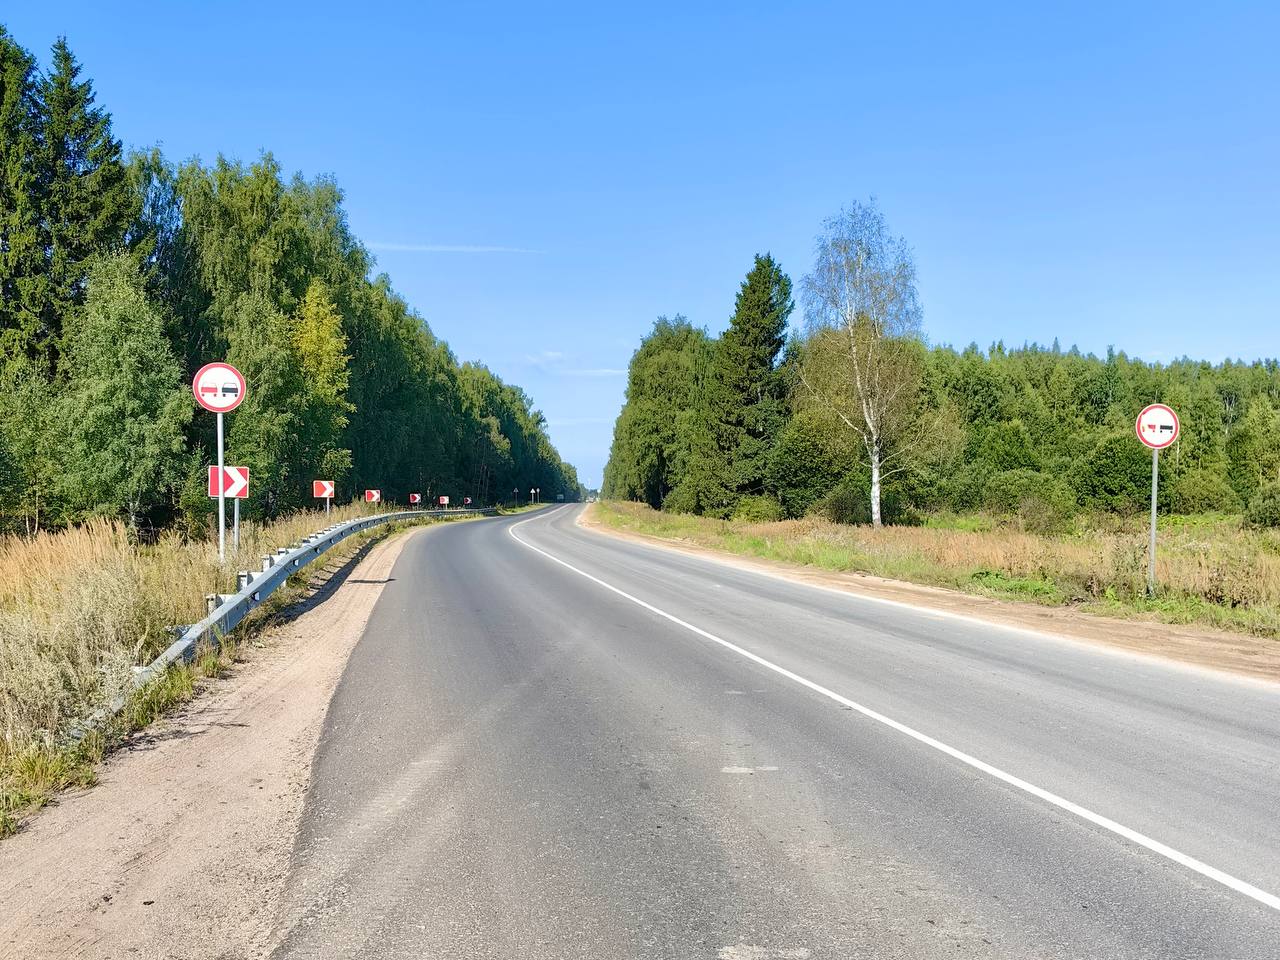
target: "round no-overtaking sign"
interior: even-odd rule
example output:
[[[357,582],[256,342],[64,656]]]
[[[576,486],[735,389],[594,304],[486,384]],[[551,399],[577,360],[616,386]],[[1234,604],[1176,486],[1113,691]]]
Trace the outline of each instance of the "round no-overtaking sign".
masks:
[[[193,392],[198,403],[207,410],[217,413],[224,413],[232,411],[242,403],[246,394],[246,386],[245,379],[235,367],[223,362],[213,362],[200,368],[193,379]]]
[[[1180,432],[1180,422],[1175,412],[1168,406],[1156,403],[1145,407],[1138,416],[1135,427],[1138,438],[1150,448],[1159,450],[1171,446],[1177,439]]]

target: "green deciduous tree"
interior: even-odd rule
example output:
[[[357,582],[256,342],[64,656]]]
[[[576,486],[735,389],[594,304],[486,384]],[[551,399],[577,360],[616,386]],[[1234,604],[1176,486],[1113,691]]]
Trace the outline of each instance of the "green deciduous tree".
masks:
[[[340,446],[353,407],[346,399],[350,380],[347,340],[342,328],[342,319],[323,282],[312,281],[293,322],[293,347],[297,355],[301,379],[299,399],[301,426],[298,438],[301,467],[308,467],[320,478],[343,482],[352,464],[351,451]]]
[[[73,518],[92,513],[124,517],[134,528],[150,513],[170,502],[186,465],[184,430],[192,415],[193,402],[165,335],[166,321],[147,293],[135,261],[122,254],[101,259],[90,271],[85,302],[68,323],[66,342],[66,383],[58,398],[53,419],[61,439],[58,449],[60,493]]]
[[[296,352],[292,349],[290,320],[260,294],[243,294],[232,309],[229,318],[227,361],[241,371],[248,386],[246,400],[232,413],[227,415],[226,454],[228,464],[247,466],[250,470],[251,498],[243,505],[246,516],[270,518],[302,504],[312,478],[300,470],[303,397],[302,375]]]
[[[826,222],[818,243],[814,267],[804,283],[810,337],[798,374],[814,410],[854,433],[862,444],[869,469],[869,496],[873,526],[882,524],[881,493],[885,476],[908,468],[910,457],[933,442],[928,413],[922,397],[923,375],[922,351],[918,349],[921,315],[915,284],[915,267],[905,242],[888,234],[882,214],[873,204],[856,204]]]
[[[712,343],[703,330],[692,326],[682,315],[672,320],[661,316],[630,361],[625,404],[615,426],[613,444],[603,486],[604,496],[644,501],[659,508],[683,478],[697,440],[702,446],[698,451],[703,459],[709,455],[713,441],[705,427],[705,404],[701,385],[711,358]],[[694,503],[701,497],[696,489],[686,489],[681,506]],[[704,429],[701,438],[690,436],[700,422]]]

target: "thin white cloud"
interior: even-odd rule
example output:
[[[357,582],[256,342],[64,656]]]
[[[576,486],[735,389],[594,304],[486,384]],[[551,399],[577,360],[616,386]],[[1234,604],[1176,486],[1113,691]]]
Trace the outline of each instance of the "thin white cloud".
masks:
[[[419,244],[384,242],[373,242],[366,245],[372,250],[380,252],[437,253],[484,254],[498,253],[519,254],[536,254],[542,251],[525,248],[506,246],[486,245],[438,244]]]
[[[625,376],[628,370],[615,368],[587,368],[585,369],[568,369],[561,371],[565,376],[584,377],[608,377]]]

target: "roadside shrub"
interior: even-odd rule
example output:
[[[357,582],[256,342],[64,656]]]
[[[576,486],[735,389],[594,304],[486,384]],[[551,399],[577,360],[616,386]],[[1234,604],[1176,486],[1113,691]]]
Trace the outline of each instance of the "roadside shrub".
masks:
[[[842,481],[812,508],[812,513],[837,523],[852,525],[863,525],[872,523],[870,496],[870,480],[865,475],[855,474]],[[888,525],[909,526],[920,526],[923,522],[922,518],[907,506],[900,492],[889,486],[883,486],[881,493],[882,522]]]
[[[1077,507],[1074,493],[1067,485],[1057,478],[1030,469],[1016,469],[997,474],[989,479],[985,490],[984,505],[988,510],[1001,515],[1019,518],[1024,528],[1032,532],[1048,534],[1062,532],[1068,527]]]
[[[860,483],[856,485],[844,480],[814,505],[813,512],[835,523],[850,525],[871,523],[871,512],[869,496],[869,489]]]
[[[734,510],[732,518],[737,521],[752,522],[772,522],[784,519],[783,507],[775,497],[764,495],[748,495],[740,498]]]
[[[1219,473],[1196,468],[1180,476],[1172,484],[1171,505],[1174,512],[1184,514],[1211,513],[1238,513],[1241,509],[1241,500],[1226,478]]]
[[[1245,513],[1244,520],[1246,526],[1254,528],[1280,528],[1280,482],[1272,482],[1261,487],[1251,500]]]
[[[943,498],[953,510],[962,513],[978,509],[983,503],[987,484],[994,472],[990,465],[984,462],[966,464],[943,480],[941,485]]]
[[[1106,437],[1097,443],[1092,451],[1076,466],[1072,477],[1073,485],[1083,503],[1092,507],[1118,513],[1141,509],[1149,501],[1151,476],[1151,454],[1130,432]]]
[[[1035,445],[1025,425],[1018,419],[990,424],[982,432],[976,446],[974,460],[986,464],[996,471],[1008,471],[1024,469],[1033,470],[1039,468],[1040,464]]]
[[[684,477],[668,494],[662,504],[662,509],[669,512],[693,514],[711,517],[718,519],[727,519],[732,512],[733,496],[723,485],[704,475]]]
[[[790,419],[779,435],[768,457],[765,475],[766,486],[776,493],[788,517],[802,517],[815,502],[834,487],[854,466],[849,449],[832,441],[826,429],[811,416],[801,413]]]

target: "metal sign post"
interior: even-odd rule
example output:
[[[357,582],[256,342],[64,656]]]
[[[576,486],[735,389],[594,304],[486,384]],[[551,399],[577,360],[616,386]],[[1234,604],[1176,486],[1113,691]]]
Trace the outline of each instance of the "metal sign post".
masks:
[[[218,487],[218,498],[219,564],[225,563],[225,492],[223,415],[220,411],[216,416],[217,450],[217,463],[219,480]]]
[[[1152,448],[1152,479],[1148,575],[1147,591],[1148,596],[1154,596],[1156,584],[1157,515],[1158,474],[1159,470],[1159,449]]]
[[[220,547],[225,545],[224,536],[225,514],[222,508],[226,498],[232,498],[234,506],[233,547],[238,551],[240,542],[239,531],[239,501],[249,495],[249,486],[250,472],[247,466],[228,466],[224,464],[220,466],[209,466],[208,471],[208,496],[219,501],[220,537]],[[223,453],[220,444],[219,455]],[[221,413],[217,417],[221,421]]]
[[[1175,412],[1165,404],[1151,404],[1143,409],[1136,420],[1135,430],[1141,442],[1152,449],[1152,472],[1149,553],[1147,587],[1148,596],[1154,596],[1156,588],[1157,512],[1159,458],[1160,451],[1172,445],[1178,438],[1180,431],[1180,422]]]
[[[195,398],[200,406],[216,414],[218,493],[219,563],[225,563],[225,496],[223,490],[225,485],[224,462],[224,435],[223,414],[232,411],[242,403],[247,393],[245,380],[236,368],[223,362],[215,362],[204,365],[195,373],[192,386]],[[238,545],[238,521],[236,531],[236,541]]]
[[[329,515],[331,501],[334,495],[334,482],[325,480],[313,480],[313,498],[320,498],[325,500],[325,514]]]

